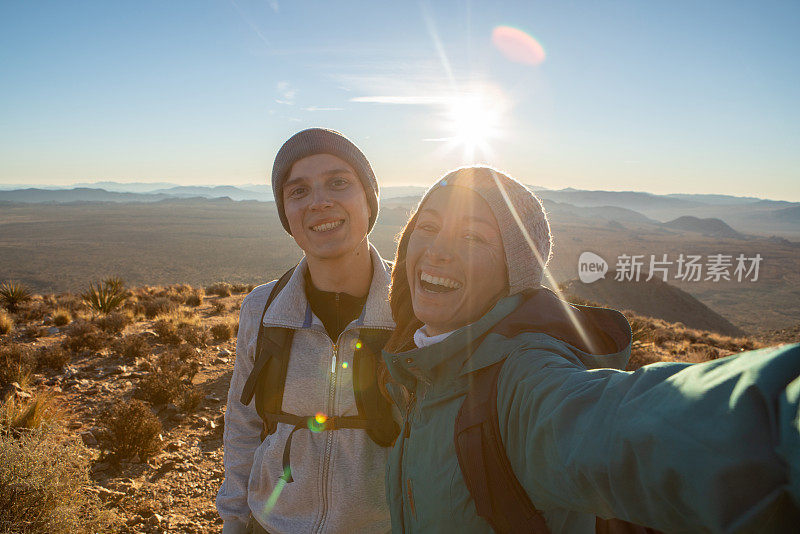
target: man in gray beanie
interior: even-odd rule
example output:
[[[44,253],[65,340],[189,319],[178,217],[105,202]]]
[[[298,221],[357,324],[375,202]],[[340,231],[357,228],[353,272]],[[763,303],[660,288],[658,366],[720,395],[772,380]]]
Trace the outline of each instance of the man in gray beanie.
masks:
[[[236,359],[225,417],[225,480],[217,497],[217,508],[224,521],[223,532],[387,532],[391,528],[385,497],[384,472],[389,447],[399,431],[388,404],[377,390],[375,375],[382,345],[394,327],[387,299],[392,266],[383,260],[367,239],[378,215],[379,188],[371,165],[356,145],[336,131],[313,127],[295,134],[279,149],[272,169],[272,187],[281,223],[305,254],[301,262],[279,280],[258,287],[246,297],[241,307]]]

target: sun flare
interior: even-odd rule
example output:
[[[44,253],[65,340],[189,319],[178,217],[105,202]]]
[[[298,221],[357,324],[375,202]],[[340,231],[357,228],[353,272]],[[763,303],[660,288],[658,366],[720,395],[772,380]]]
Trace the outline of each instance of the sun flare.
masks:
[[[449,135],[446,137],[448,149],[461,149],[466,163],[473,163],[480,159],[492,156],[491,142],[502,136],[503,130],[502,126],[505,109],[505,100],[502,95],[483,91],[458,94],[447,101],[442,125]]]

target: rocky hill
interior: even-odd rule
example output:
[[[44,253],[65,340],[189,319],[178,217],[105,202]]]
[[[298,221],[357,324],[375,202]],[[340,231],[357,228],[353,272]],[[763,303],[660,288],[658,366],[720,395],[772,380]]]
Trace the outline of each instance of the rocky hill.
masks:
[[[695,232],[699,233],[706,236],[742,239],[744,236],[732,228],[723,221],[716,218],[700,218],[692,216],[684,216],[662,224],[662,226],[672,229]]]
[[[679,322],[691,328],[732,336],[740,336],[745,335],[742,330],[688,293],[663,281],[656,276],[647,282],[616,281],[611,277],[589,284],[585,284],[578,280],[570,280],[561,285],[563,291],[568,294],[620,310],[631,310],[639,314],[675,323]]]

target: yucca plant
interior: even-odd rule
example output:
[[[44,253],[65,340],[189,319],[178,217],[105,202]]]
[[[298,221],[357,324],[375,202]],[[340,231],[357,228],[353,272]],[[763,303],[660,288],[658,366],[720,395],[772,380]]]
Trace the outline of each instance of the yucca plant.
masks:
[[[109,278],[104,281],[96,283],[90,283],[89,289],[81,295],[85,303],[93,310],[99,313],[106,314],[110,313],[123,304],[127,297],[123,281],[118,278]]]
[[[17,283],[12,281],[5,281],[0,287],[0,300],[9,312],[15,312],[20,304],[31,299],[31,293],[28,287],[21,283]]]

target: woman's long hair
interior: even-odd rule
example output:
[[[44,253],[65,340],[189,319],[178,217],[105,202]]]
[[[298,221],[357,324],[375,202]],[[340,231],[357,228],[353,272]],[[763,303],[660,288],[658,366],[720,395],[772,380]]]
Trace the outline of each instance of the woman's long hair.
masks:
[[[415,227],[418,216],[418,211],[411,216],[401,233],[396,252],[394,265],[391,277],[391,284],[389,292],[390,306],[395,325],[395,330],[385,346],[386,352],[399,352],[413,347],[413,335],[416,330],[421,327],[422,323],[414,314],[406,267],[406,259],[408,244],[411,234]]]

